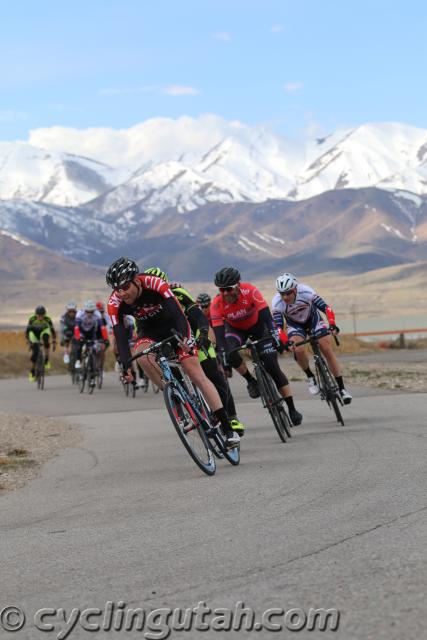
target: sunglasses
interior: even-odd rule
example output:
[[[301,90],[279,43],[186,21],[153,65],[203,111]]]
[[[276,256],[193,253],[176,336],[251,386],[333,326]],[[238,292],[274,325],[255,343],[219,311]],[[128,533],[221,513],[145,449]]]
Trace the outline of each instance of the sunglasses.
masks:
[[[281,296],[286,296],[290,295],[294,293],[294,289],[290,289],[290,290],[283,292],[280,293]]]
[[[115,291],[120,293],[121,292],[125,292],[129,290],[133,283],[133,281],[129,281],[129,282],[123,284],[116,288]]]
[[[210,303],[208,304],[202,304],[199,306],[203,309],[207,309],[210,308]]]
[[[232,286],[226,287],[219,287],[219,291],[222,292],[231,292],[235,290],[236,289],[236,285]]]

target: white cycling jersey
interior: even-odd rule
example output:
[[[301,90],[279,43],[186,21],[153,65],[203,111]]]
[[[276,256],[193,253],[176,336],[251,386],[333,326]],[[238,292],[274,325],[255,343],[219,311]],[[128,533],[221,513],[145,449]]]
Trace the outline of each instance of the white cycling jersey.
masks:
[[[76,319],[76,323],[83,331],[88,332],[94,328],[102,325],[102,318],[100,313],[97,309],[93,314],[88,314],[83,308],[77,312]]]
[[[327,305],[323,299],[310,287],[300,282],[297,287],[296,297],[294,303],[286,303],[279,293],[275,294],[272,303],[273,315],[280,314],[285,317],[286,321],[303,325],[309,321],[314,307],[325,313]]]

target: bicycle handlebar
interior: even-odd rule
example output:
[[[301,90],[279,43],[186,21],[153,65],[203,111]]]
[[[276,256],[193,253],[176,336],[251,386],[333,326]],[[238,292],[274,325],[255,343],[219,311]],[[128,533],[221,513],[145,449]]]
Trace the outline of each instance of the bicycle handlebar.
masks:
[[[258,344],[269,340],[272,340],[274,338],[271,336],[266,336],[268,337],[261,338],[257,340],[251,340],[249,337],[247,340],[244,344],[239,347],[227,352],[227,355],[246,349],[251,349],[249,348],[254,347]]]
[[[173,335],[160,341],[155,343],[149,347],[137,353],[130,358],[130,362],[134,361],[140,357],[160,350],[163,345],[174,340],[179,343],[181,339],[178,333],[174,333]]]
[[[286,345],[293,346],[300,346],[311,343],[314,339],[314,341],[318,341],[320,339],[315,337],[310,335],[310,336],[303,341],[301,342],[295,343],[291,341],[287,341]],[[328,330],[328,333],[325,335],[333,335],[336,345],[339,346],[340,342],[337,336],[330,331],[332,330]],[[324,336],[319,336],[322,337]]]

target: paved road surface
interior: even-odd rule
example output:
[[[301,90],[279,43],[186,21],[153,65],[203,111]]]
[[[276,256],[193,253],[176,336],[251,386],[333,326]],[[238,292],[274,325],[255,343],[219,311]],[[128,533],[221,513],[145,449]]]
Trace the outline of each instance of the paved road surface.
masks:
[[[42,394],[23,381],[0,382],[1,410],[66,417],[81,427],[85,438],[81,448],[64,451],[46,466],[40,479],[1,498],[0,541],[1,562],[0,605],[20,605],[27,613],[26,627],[14,634],[0,633],[0,638],[56,638],[66,625],[63,619],[50,634],[34,628],[33,613],[43,607],[64,607],[68,618],[73,608],[105,607],[108,601],[115,603],[112,631],[85,631],[81,618],[68,637],[72,639],[166,637],[151,619],[153,630],[116,631],[124,604],[130,608],[192,607],[202,600],[211,608],[234,608],[238,600],[255,609],[259,621],[264,610],[274,607],[307,611],[311,608],[338,609],[340,614],[338,631],[283,631],[277,634],[266,629],[228,633],[226,637],[376,639],[425,638],[427,502],[426,495],[426,394],[400,394],[354,387],[355,401],[345,409],[346,427],[336,425],[329,410],[316,398],[309,398],[303,384],[295,384],[298,406],[304,414],[304,423],[287,444],[281,444],[259,402],[248,398],[242,384],[233,378],[241,418],[250,426],[242,444],[242,461],[239,468],[220,461],[215,478],[205,477],[191,461],[171,427],[160,396],[125,398],[111,373],[103,391],[81,397],[63,376],[50,376]],[[171,638],[221,638],[223,633],[195,630],[171,633]],[[301,622],[302,611],[286,624]],[[102,616],[90,618],[89,623],[102,624]],[[284,617],[275,616],[271,623],[282,624]],[[51,616],[42,623],[56,622]]]

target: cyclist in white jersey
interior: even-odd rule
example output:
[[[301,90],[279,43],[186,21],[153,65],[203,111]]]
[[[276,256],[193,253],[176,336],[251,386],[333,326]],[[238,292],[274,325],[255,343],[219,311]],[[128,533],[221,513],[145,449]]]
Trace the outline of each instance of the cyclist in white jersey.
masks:
[[[326,360],[337,382],[344,404],[351,403],[352,397],[349,391],[345,388],[341,368],[332,348],[332,344],[330,332],[334,335],[340,332],[336,324],[334,312],[327,304],[312,288],[305,284],[299,283],[294,275],[290,273],[285,273],[276,279],[276,287],[277,291],[272,302],[273,317],[278,327],[283,329],[285,319],[287,337],[295,344],[294,351],[297,362],[307,376],[310,394],[320,393],[313,373],[310,368],[308,356],[304,346],[297,346],[299,342],[304,341],[308,333],[318,339],[320,349]],[[320,313],[324,313],[328,320],[328,325]]]

